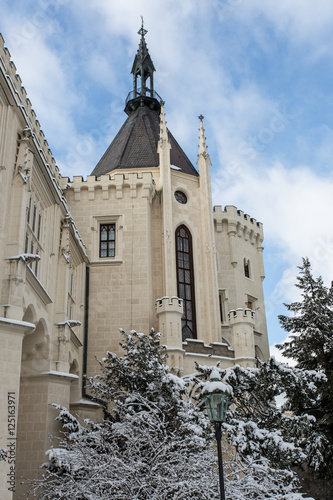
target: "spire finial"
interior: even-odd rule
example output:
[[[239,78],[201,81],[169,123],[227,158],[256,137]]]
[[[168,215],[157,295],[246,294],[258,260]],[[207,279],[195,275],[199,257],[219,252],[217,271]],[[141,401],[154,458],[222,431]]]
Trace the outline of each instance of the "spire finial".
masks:
[[[142,61],[144,60],[148,53],[148,50],[145,39],[145,36],[148,32],[149,31],[144,28],[144,23],[143,16],[141,16],[142,22],[140,30],[139,28],[138,34],[141,35],[141,38],[139,43],[138,54]]]
[[[144,29],[144,21],[143,16],[141,16],[142,22],[140,30],[138,32],[139,36],[140,34],[143,39],[144,37],[148,31],[149,30]]]

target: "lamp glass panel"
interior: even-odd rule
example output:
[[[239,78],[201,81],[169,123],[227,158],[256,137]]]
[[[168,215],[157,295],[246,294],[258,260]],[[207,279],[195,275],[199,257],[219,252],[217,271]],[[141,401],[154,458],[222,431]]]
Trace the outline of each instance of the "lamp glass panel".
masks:
[[[228,403],[228,395],[223,393],[209,393],[204,395],[205,404],[210,421],[215,422],[221,422],[225,420]]]

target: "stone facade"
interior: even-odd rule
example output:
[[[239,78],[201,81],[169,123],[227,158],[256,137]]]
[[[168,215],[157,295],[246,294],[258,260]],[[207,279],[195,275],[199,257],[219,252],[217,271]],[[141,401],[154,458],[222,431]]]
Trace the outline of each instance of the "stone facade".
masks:
[[[161,332],[163,341],[169,348],[169,362],[176,374],[183,375],[195,371],[194,361],[214,365],[219,360],[225,368],[236,363],[255,367],[257,358],[267,359],[269,355],[262,282],[264,275],[262,252],[263,229],[260,223],[232,206],[212,208],[210,168],[202,117],[200,117],[200,138],[197,171],[191,164],[166,127],[163,104],[156,100],[152,82],[148,95],[138,95],[136,76],[140,76],[140,57],[147,52],[143,35],[135,62],[134,95],[125,103],[133,128],[140,127],[139,118],[151,120],[149,142],[156,136],[147,165],[123,163],[108,169],[108,155],[98,167],[100,174],[70,179],[61,176],[9,53],[0,37],[0,324],[1,365],[0,447],[8,449],[8,460],[0,465],[0,499],[17,499],[22,491],[19,478],[34,478],[50,444],[50,435],[57,435],[56,411],[52,403],[60,404],[83,416],[99,418],[102,409],[87,394],[82,381],[85,374],[92,375],[98,372],[96,358],[102,358],[108,349],[121,354],[119,328],[147,332],[152,328]],[[102,251],[102,227],[114,229],[113,250],[106,257]],[[140,156],[139,132],[134,138],[126,138],[126,148],[132,139],[136,154]],[[115,142],[119,152],[124,131]],[[145,70],[153,67],[150,57]],[[140,106],[146,113],[142,118]]]
[[[0,270],[0,332],[1,380],[0,447],[8,449],[8,460],[0,465],[0,497],[4,500],[13,498],[13,480],[14,468],[16,476],[16,496],[20,490],[19,481],[20,476],[31,477],[45,459],[45,450],[50,446],[49,435],[56,432],[55,409],[49,404],[56,402],[69,406],[71,398],[80,399],[80,391],[78,386],[81,382],[83,331],[85,304],[85,271],[88,260],[86,249],[80,237],[75,223],[69,214],[68,206],[59,183],[61,178],[52,155],[9,53],[0,36]]]

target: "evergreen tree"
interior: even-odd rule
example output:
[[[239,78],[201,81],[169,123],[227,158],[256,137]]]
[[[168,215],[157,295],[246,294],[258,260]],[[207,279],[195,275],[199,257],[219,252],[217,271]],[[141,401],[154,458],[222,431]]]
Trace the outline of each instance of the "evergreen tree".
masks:
[[[147,336],[133,331],[128,334],[124,332],[125,341],[122,346],[126,354],[120,357],[110,351],[100,363],[102,374],[88,380],[90,388],[98,400],[103,400],[107,406],[106,418],[100,423],[86,421],[83,425],[64,408],[60,408],[59,418],[65,429],[64,438],[59,447],[48,451],[49,461],[45,466],[47,472],[41,482],[35,485],[40,499],[49,500],[56,498],[90,500],[111,498],[116,499],[188,499],[217,499],[217,479],[214,469],[215,457],[209,450],[208,444],[211,437],[211,431],[209,423],[202,413],[189,399],[184,381],[171,373],[165,363],[166,348],[159,344],[159,334],[152,333]]]
[[[290,304],[285,304],[291,316],[280,315],[279,319],[283,327],[289,334],[288,340],[282,344],[277,346],[285,357],[296,360],[296,367],[302,370],[315,372],[317,376],[314,382],[314,397],[309,399],[300,391],[289,394],[289,409],[296,415],[300,416],[307,414],[314,416],[313,432],[318,441],[316,457],[309,456],[308,465],[310,469],[327,478],[333,478],[333,284],[329,288],[324,285],[321,277],[315,278],[313,277],[310,263],[308,259],[303,259],[296,285],[301,291],[301,300]]]
[[[267,362],[260,364],[259,368],[244,368],[237,365],[226,369],[219,369],[222,380],[232,387],[232,394],[230,398],[226,420],[223,424],[224,435],[234,453],[234,460],[238,460],[245,467],[249,464],[256,464],[266,471],[267,476],[274,474],[281,479],[279,483],[281,491],[277,488],[275,492],[276,498],[287,498],[285,490],[288,484],[296,491],[300,486],[294,469],[301,466],[311,455],[313,460],[321,460],[321,443],[314,431],[315,419],[309,414],[296,415],[289,411],[289,399],[296,393],[302,393],[304,398],[311,402],[316,396],[315,384],[319,376],[315,371],[307,372],[278,362],[273,358]],[[211,367],[197,365],[198,373],[195,381],[197,385],[197,391],[200,395],[203,380],[207,380],[212,369]],[[278,397],[284,404],[275,404]],[[267,498],[259,494],[257,498]]]
[[[159,344],[159,334],[152,333],[147,336],[133,331],[128,334],[124,332],[125,341],[122,346],[126,355],[120,356],[109,352],[101,362],[101,374],[91,379],[89,384],[93,394],[107,405],[106,419],[99,423],[86,420],[83,424],[65,408],[60,408],[59,418],[64,428],[64,436],[58,447],[49,450],[44,476],[33,488],[41,500],[67,499],[90,500],[104,499],[159,500],[175,499],[211,500],[219,498],[215,445],[210,423],[202,410],[202,400],[195,404],[191,397],[192,377],[182,379],[172,374],[166,364],[166,347]],[[275,500],[297,500],[303,498],[298,492],[294,473],[283,467],[274,467],[271,459],[264,457],[262,453],[234,454],[233,449],[228,449],[230,458],[225,460],[226,498],[230,500],[270,499]],[[248,434],[242,433],[239,425],[238,451],[252,446]],[[294,453],[291,446],[288,451],[280,450],[286,462],[290,456],[298,455],[299,451]],[[245,369],[235,367],[235,400],[239,398],[236,385],[237,373],[246,373]],[[279,438],[277,431],[275,436],[271,434],[270,439],[276,443]],[[209,369],[203,368],[202,373],[208,375]],[[233,376],[230,370],[229,379],[230,384]]]

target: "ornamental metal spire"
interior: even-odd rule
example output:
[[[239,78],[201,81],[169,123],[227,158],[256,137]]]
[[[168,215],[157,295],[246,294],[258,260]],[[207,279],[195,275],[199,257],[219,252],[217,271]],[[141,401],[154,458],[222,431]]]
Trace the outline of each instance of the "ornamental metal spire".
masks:
[[[139,45],[138,54],[142,61],[148,53],[148,50],[145,39],[145,36],[148,32],[149,31],[144,28],[144,23],[143,16],[141,16],[142,22],[141,27],[138,32],[139,35],[141,35],[140,43]]]
[[[141,37],[138,50],[134,61],[132,69],[133,79],[133,85],[134,97],[139,95],[144,96],[149,95],[147,96],[153,97],[154,90],[153,81],[153,73],[155,70],[154,66],[148,51],[147,45],[145,40],[145,36],[148,31],[144,27],[143,16],[142,21],[141,27],[138,32]],[[141,77],[141,87],[138,87],[137,82],[137,77]],[[149,89],[146,85],[148,79],[150,80],[150,84]]]
[[[140,106],[147,105],[153,109],[156,109],[159,114],[160,110],[160,97],[154,90],[154,84],[153,73],[155,72],[155,68],[149,53],[145,39],[145,35],[149,32],[144,27],[143,17],[141,16],[142,21],[141,26],[138,32],[140,39],[139,45],[133,64],[131,72],[133,75],[133,91],[128,94],[125,105],[125,113],[130,114]]]
[[[148,31],[149,30],[144,29],[144,20],[142,15],[141,18],[142,22],[140,30],[139,29],[138,33],[138,35],[139,33],[144,40],[144,37]]]

